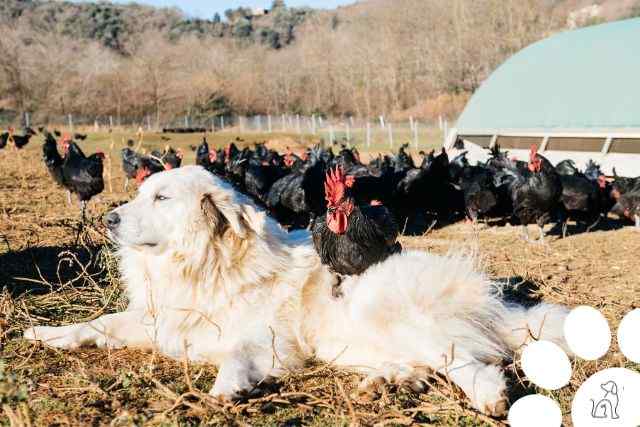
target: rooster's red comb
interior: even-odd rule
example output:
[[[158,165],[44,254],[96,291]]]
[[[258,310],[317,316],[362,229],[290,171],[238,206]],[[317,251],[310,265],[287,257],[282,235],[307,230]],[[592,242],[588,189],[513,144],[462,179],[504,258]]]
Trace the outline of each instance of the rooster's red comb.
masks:
[[[329,206],[334,206],[344,198],[346,188],[352,187],[354,183],[354,177],[345,175],[342,167],[338,166],[333,170],[329,170],[326,175],[325,184],[325,198]]]

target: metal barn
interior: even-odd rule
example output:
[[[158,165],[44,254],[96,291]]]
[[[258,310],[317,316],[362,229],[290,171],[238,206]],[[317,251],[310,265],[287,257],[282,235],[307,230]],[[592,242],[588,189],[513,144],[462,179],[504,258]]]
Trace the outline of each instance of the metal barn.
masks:
[[[446,140],[449,149],[459,137],[464,141],[470,159],[479,160],[486,158],[486,149],[497,144],[522,159],[532,144],[537,144],[541,153],[554,163],[570,157],[582,168],[589,158],[601,163],[604,173],[611,174],[614,165],[618,174],[633,176],[640,175],[640,17],[561,33],[536,43],[524,49],[505,62],[485,81],[471,99]]]

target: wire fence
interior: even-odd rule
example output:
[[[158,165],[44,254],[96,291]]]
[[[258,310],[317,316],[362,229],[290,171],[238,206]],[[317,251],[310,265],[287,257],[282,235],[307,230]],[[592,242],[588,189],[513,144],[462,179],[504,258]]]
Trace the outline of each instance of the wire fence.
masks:
[[[381,116],[374,120],[351,117],[329,118],[319,115],[282,114],[245,116],[237,115],[199,116],[186,116],[163,121],[156,120],[150,115],[139,117],[83,116],[69,114],[62,116],[34,117],[26,112],[24,115],[12,117],[0,114],[0,127],[5,128],[9,126],[22,127],[33,127],[46,126],[68,132],[102,132],[112,130],[124,130],[152,132],[227,132],[241,134],[249,133],[266,134],[278,134],[315,136],[330,144],[343,144],[354,145],[373,150],[391,149],[407,143],[413,148],[417,149],[437,146],[443,143],[448,133],[449,121],[441,116],[438,120],[432,121],[410,117],[405,121],[393,121]]]

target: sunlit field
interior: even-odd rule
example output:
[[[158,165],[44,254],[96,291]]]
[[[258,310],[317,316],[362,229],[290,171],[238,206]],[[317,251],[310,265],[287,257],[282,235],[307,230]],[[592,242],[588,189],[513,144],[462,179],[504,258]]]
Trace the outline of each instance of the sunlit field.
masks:
[[[328,425],[375,424],[502,425],[505,421],[486,417],[473,410],[459,389],[442,377],[432,377],[428,390],[420,395],[404,389],[385,388],[379,396],[365,398],[355,393],[360,376],[336,369],[329,364],[311,362],[306,369],[286,375],[262,397],[223,405],[207,396],[216,376],[215,367],[168,359],[154,352],[148,353],[125,349],[111,351],[91,349],[61,351],[21,340],[21,330],[33,324],[61,325],[93,319],[105,313],[124,309],[126,302],[119,287],[116,262],[100,221],[103,213],[133,197],[135,184],[126,193],[119,151],[130,138],[145,152],[168,144],[185,152],[184,164],[194,163],[194,154],[190,147],[201,143],[202,135],[142,134],[123,132],[91,134],[81,145],[86,154],[102,149],[107,155],[105,163],[105,191],[89,203],[87,224],[81,228],[79,203],[67,204],[65,191],[54,184],[41,159],[41,136],[36,136],[25,150],[16,151],[9,147],[0,152],[0,322],[0,424],[5,425],[203,425]],[[640,233],[611,221],[592,233],[580,233],[572,226],[566,239],[550,236],[546,246],[528,244],[520,239],[518,229],[500,223],[471,225],[462,222],[429,230],[422,236],[400,238],[404,247],[445,253],[456,247],[478,253],[491,278],[509,281],[510,296],[526,303],[540,299],[574,306],[586,303],[603,311],[614,331],[623,315],[636,306],[639,293],[637,255],[640,250]],[[235,134],[230,132],[207,135],[209,142],[218,147],[233,141],[240,146],[263,141],[276,150],[302,150],[305,146],[319,142],[316,137],[285,134]],[[614,344],[611,354],[597,362],[575,361],[572,384],[558,392],[539,391],[560,401],[567,422],[571,399],[578,386],[592,373],[610,366],[640,367],[627,363]],[[522,379],[517,363],[506,367],[510,379],[511,401],[534,389]],[[418,149],[436,147],[440,142],[434,130],[432,139]],[[359,148],[374,155],[383,147]]]

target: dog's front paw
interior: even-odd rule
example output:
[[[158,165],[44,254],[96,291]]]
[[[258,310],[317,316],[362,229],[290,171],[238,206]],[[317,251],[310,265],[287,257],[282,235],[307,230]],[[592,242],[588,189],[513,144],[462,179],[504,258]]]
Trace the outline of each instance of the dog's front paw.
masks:
[[[69,327],[58,327],[38,326],[27,329],[23,332],[23,338],[32,341],[40,341],[54,347],[64,349],[74,349],[80,346],[80,344],[77,340]]]
[[[220,369],[214,385],[209,394],[217,398],[224,400],[235,400],[254,396],[260,393],[262,385],[271,384],[274,379],[263,372],[253,363],[247,360],[234,360],[223,364]]]
[[[484,382],[480,380],[476,382],[473,396],[470,396],[472,404],[476,409],[485,414],[494,417],[501,417],[507,415],[508,405],[508,400],[506,394],[506,388],[504,383],[488,381]]]
[[[386,384],[392,384],[404,389],[417,393],[421,393],[426,390],[428,383],[428,379],[433,373],[428,367],[418,367],[410,365],[388,363],[383,365],[380,369],[372,370],[366,378],[361,383],[358,387],[358,393],[361,398],[370,399],[376,396]]]
[[[487,415],[500,418],[505,416],[507,414],[508,406],[508,400],[505,395],[501,395],[498,399],[491,402],[487,402],[484,407],[481,411]]]

